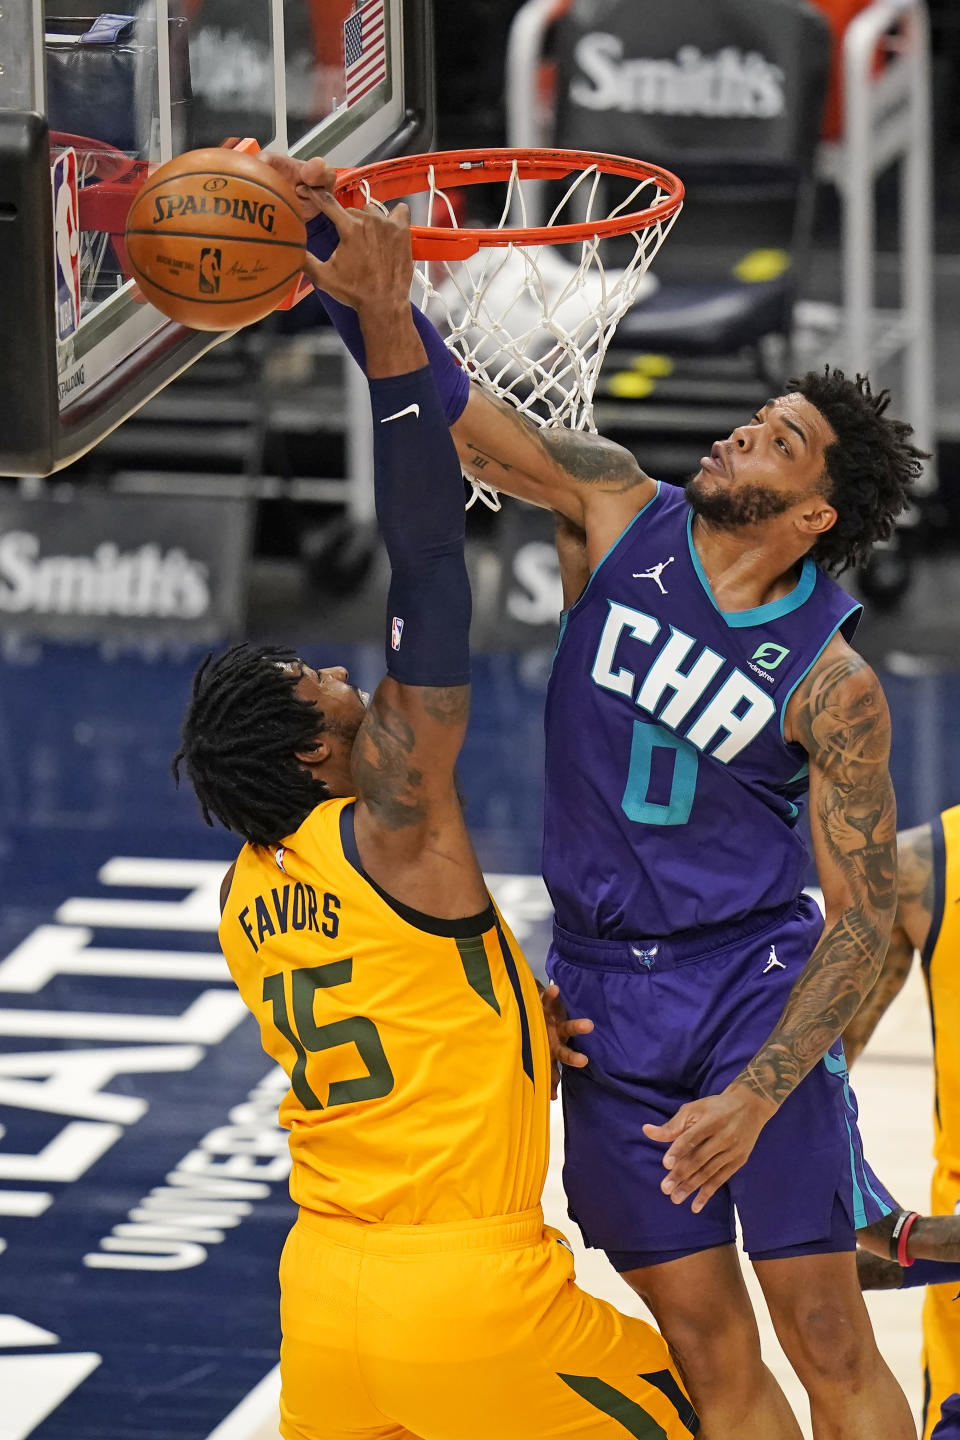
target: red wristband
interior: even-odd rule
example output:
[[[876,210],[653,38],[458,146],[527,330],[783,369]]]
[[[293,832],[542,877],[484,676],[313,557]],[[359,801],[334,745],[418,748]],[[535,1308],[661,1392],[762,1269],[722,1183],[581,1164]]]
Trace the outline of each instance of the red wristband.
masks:
[[[891,1248],[896,1241],[896,1261],[902,1268],[908,1268],[915,1262],[907,1256],[907,1242],[913,1226],[920,1217],[919,1212],[900,1213],[891,1236]]]

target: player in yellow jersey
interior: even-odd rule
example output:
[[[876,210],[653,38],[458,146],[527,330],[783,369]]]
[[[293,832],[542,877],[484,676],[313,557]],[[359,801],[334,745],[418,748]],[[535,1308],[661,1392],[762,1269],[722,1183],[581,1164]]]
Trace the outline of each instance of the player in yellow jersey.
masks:
[[[332,261],[308,263],[313,280],[359,313],[370,379],[378,518],[393,570],[387,618],[387,673],[368,706],[342,668],[313,669],[289,651],[236,649],[197,672],[179,756],[209,822],[218,819],[246,841],[224,883],[220,940],[233,977],[261,1028],[263,1045],[291,1077],[279,1117],[290,1131],[292,1195],[301,1208],[281,1259],[281,1434],[288,1440],[536,1440],[540,1437],[689,1439],[698,1425],[661,1338],[651,1327],[578,1290],[563,1237],[543,1225],[540,1200],[547,1162],[551,1054],[536,982],[486,890],[458,802],[453,773],[468,717],[470,595],[463,555],[464,524],[459,465],[408,304],[412,265],[406,207],[386,218],[323,201],[342,238]],[[561,1041],[590,1027],[572,1020],[557,1031],[559,1059],[582,1063]]]
[[[898,908],[889,948],[877,983],[844,1035],[844,1046],[850,1065],[864,1049],[882,1015],[905,984],[916,950],[920,953],[929,996],[935,1046],[935,1155],[937,1163],[932,1189],[932,1216],[952,1219],[918,1218],[913,1235],[926,1241],[925,1254],[960,1261],[960,1244],[952,1235],[960,1226],[960,1199],[960,806],[955,806],[925,825],[898,834]],[[949,1284],[929,1284],[924,1305],[924,1363],[926,1378],[924,1440],[929,1440],[946,1399],[960,1391],[960,1303],[957,1278]],[[897,1285],[927,1278],[931,1271],[918,1267],[916,1273],[862,1259],[860,1276],[865,1283]]]

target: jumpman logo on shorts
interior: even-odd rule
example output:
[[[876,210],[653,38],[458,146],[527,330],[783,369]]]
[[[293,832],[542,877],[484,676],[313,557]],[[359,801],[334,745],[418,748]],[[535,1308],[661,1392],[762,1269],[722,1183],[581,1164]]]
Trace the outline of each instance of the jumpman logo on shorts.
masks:
[[[638,579],[651,579],[656,583],[662,594],[668,594],[663,584],[661,578],[662,573],[666,566],[673,562],[675,557],[670,557],[666,561],[657,563],[647,571],[633,574],[633,578]]]
[[[766,965],[761,973],[766,974],[775,968],[779,968],[785,970],[787,968],[777,957],[774,944],[770,946],[770,955]]]

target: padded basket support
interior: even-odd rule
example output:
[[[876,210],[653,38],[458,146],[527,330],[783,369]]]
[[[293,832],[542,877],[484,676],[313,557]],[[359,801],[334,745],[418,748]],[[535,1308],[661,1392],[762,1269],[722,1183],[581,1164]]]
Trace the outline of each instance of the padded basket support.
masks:
[[[41,473],[53,467],[51,440],[57,425],[55,300],[52,205],[48,129],[40,114],[0,109],[0,266],[6,298],[0,309],[0,354],[15,357],[15,363],[5,368],[4,419],[0,442],[0,474]],[[15,303],[15,297],[28,297],[29,303]]]
[[[852,20],[843,39],[844,111],[840,138],[821,147],[817,174],[835,185],[841,200],[844,292],[839,324],[843,363],[851,370],[868,371],[901,353],[906,411],[920,446],[935,452],[934,400],[931,88],[929,15],[924,0],[876,0]],[[899,222],[900,308],[883,312],[876,307],[875,189],[879,177],[892,163],[900,166]],[[928,494],[936,485],[935,462],[929,462],[916,490]],[[874,65],[878,44],[891,32],[895,37],[881,70]]]

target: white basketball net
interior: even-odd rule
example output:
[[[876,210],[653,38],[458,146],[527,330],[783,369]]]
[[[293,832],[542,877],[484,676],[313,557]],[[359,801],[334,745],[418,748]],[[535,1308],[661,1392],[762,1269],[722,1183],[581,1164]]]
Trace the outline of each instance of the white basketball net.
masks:
[[[593,394],[603,361],[617,325],[626,310],[657,287],[647,270],[676,218],[678,209],[666,218],[618,237],[617,268],[604,263],[611,242],[593,237],[560,248],[547,244],[526,247],[509,243],[481,250],[465,261],[418,261],[415,271],[414,299],[435,323],[472,378],[542,426],[594,431]],[[670,195],[653,177],[640,180],[614,208],[603,205],[604,175],[595,165],[579,171],[545,222],[535,218],[542,180],[521,176],[514,161],[497,229],[596,221],[652,207]],[[447,193],[438,186],[431,165],[427,193],[431,224],[440,216],[454,228],[459,228],[455,207]],[[470,475],[474,490],[469,505],[479,498],[492,509],[500,509],[497,493]]]
[[[109,235],[100,231],[80,231],[80,282],[82,315],[94,303],[96,288],[109,243]],[[98,181],[98,159],[97,152],[78,152],[78,185],[81,189],[88,185]]]

